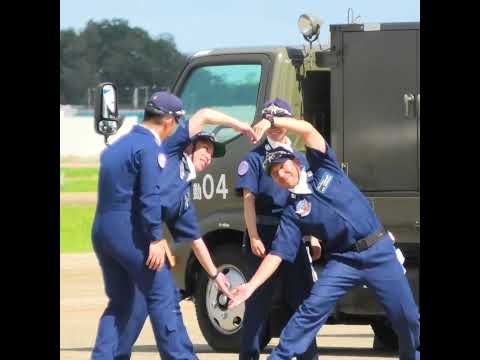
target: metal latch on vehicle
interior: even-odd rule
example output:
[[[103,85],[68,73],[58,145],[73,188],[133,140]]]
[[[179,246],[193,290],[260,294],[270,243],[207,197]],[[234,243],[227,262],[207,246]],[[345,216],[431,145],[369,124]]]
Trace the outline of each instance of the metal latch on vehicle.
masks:
[[[403,95],[404,109],[404,115],[406,118],[410,118],[411,117],[411,113],[413,108],[412,103],[413,103],[415,99],[414,95],[410,93],[407,93]]]

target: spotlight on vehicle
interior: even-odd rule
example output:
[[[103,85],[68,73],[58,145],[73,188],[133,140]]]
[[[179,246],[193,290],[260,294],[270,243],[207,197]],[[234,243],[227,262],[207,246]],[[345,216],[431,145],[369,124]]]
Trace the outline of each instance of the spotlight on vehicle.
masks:
[[[306,14],[302,14],[299,18],[297,24],[299,29],[306,41],[307,41],[311,44],[318,38],[320,31],[321,24],[324,23],[320,20],[318,20],[314,17]]]

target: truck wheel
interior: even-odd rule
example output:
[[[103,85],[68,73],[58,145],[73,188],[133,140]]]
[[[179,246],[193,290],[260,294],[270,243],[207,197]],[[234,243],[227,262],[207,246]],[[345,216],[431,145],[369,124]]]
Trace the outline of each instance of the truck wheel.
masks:
[[[392,328],[389,323],[386,319],[379,319],[371,322],[371,326],[375,334],[373,348],[374,350],[387,351],[395,352],[398,351],[398,338],[395,332]]]
[[[242,304],[231,310],[228,310],[228,298],[220,292],[213,281],[209,279],[205,271],[200,272],[199,280],[194,293],[196,314],[201,331],[206,340],[211,347],[217,351],[230,352],[239,352],[241,341],[241,329],[244,317],[245,305]],[[212,256],[219,270],[224,273],[233,288],[246,282],[248,274],[252,274],[252,269],[248,269],[248,265],[245,258],[240,252],[240,246],[237,244],[226,244],[216,248],[212,252]]]

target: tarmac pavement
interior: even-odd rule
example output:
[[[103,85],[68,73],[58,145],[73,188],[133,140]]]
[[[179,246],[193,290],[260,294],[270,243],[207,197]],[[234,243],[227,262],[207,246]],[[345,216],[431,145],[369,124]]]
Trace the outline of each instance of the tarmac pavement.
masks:
[[[89,359],[96,334],[99,319],[106,306],[107,300],[104,292],[101,271],[94,253],[83,254],[62,254],[60,260],[60,360],[80,360]],[[325,325],[316,337],[321,360],[358,360],[375,359],[379,360],[398,359],[398,356],[372,350],[373,338],[373,333],[370,326],[360,325]],[[206,342],[200,331],[195,314],[194,304],[190,301],[181,301],[181,307],[184,321],[196,353],[200,360],[229,360],[238,359],[238,354],[217,353]],[[132,360],[160,359],[155,343],[152,329],[148,319],[134,347],[132,356]],[[272,349],[278,343],[278,339],[273,339],[259,359],[265,360]]]

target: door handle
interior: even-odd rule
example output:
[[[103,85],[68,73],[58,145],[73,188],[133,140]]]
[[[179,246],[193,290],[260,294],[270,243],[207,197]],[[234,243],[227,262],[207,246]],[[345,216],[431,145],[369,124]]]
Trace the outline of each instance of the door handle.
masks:
[[[408,94],[404,94],[403,98],[404,102],[404,116],[408,118],[410,117],[410,112],[411,106],[410,106],[412,102],[413,102],[415,98],[413,94],[409,93]]]
[[[420,117],[420,94],[421,93],[417,94],[416,106],[417,108],[417,116]]]

